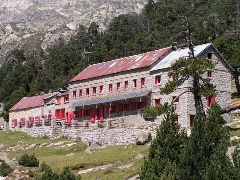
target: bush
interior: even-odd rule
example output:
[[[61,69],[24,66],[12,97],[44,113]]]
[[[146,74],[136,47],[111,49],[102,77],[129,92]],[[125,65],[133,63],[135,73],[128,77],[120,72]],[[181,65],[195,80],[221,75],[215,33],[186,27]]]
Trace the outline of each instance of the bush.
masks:
[[[21,156],[18,161],[18,164],[26,167],[38,167],[39,165],[39,160],[37,160],[37,159],[34,154],[33,154],[29,156],[28,154],[25,154]]]
[[[67,166],[65,167],[64,167],[62,172],[61,172],[59,176],[59,180],[81,180],[81,176],[80,175],[76,176],[71,172],[69,167]]]
[[[37,180],[81,180],[81,176],[79,175],[76,176],[71,172],[69,167],[68,166],[63,168],[63,171],[59,174],[56,173],[52,171],[51,167],[49,166],[44,162],[40,165],[40,171],[44,171],[44,172],[41,176],[34,178]]]
[[[27,174],[29,177],[34,177],[34,174],[30,169]]]
[[[0,165],[0,176],[6,177],[11,171],[11,169],[9,165],[4,161],[2,161]]]

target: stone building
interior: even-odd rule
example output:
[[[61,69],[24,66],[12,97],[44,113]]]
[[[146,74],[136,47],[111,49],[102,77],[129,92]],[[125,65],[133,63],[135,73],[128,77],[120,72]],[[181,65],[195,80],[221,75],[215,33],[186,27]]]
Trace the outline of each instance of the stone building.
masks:
[[[24,123],[23,119],[28,119],[31,124],[33,118],[38,119],[47,119],[51,120],[52,116],[58,122],[63,122],[70,126],[73,122],[85,122],[90,124],[96,122],[108,122],[116,120],[122,121],[129,126],[145,122],[141,115],[143,107],[155,106],[156,104],[174,101],[178,118],[175,120],[183,127],[192,127],[195,112],[193,95],[189,93],[184,93],[191,84],[191,78],[174,92],[169,95],[160,95],[159,90],[169,81],[174,80],[176,76],[169,78],[167,74],[172,63],[183,57],[189,58],[189,48],[175,50],[169,47],[158,50],[152,51],[137,55],[122,58],[106,62],[90,65],[72,79],[69,83],[68,91],[64,92],[59,92],[46,95],[36,96],[22,99],[10,110],[9,119],[12,123],[12,127],[18,126],[18,122]],[[216,87],[217,93],[216,97],[203,97],[203,101],[206,109],[212,103],[216,101],[223,107],[231,103],[231,72],[234,71],[212,43],[194,46],[194,51],[195,57],[208,58],[216,63],[216,67],[208,71],[204,74]],[[35,102],[34,98],[39,99],[38,104],[30,104],[24,107],[24,103],[31,102]],[[156,118],[156,121],[160,122],[163,116]]]

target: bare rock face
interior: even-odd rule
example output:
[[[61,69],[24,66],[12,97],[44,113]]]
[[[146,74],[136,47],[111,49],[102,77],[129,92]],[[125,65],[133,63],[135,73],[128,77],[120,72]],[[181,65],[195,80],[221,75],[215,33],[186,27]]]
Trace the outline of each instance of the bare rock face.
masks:
[[[99,26],[99,30],[104,30],[113,18],[119,15],[133,12],[140,13],[144,6],[148,0],[70,0],[0,0],[0,53],[0,65],[8,52],[16,48],[24,48],[26,52],[36,51],[41,48],[45,50],[54,43],[54,41],[60,38],[68,40],[75,32],[78,26],[81,25],[88,27],[92,22],[96,22]]]

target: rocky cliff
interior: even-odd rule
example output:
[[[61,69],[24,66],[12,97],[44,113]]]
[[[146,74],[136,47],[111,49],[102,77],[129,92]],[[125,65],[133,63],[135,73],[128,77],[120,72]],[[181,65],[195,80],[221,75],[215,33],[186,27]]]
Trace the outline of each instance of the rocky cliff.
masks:
[[[133,12],[140,13],[147,1],[148,0],[70,0],[0,0],[0,65],[7,53],[15,48],[24,48],[26,52],[31,53],[35,51],[45,50],[54,43],[57,39],[62,38],[68,40],[75,31],[79,24],[86,26],[89,26],[91,22],[96,22],[99,26],[100,30],[104,30],[113,18],[119,15]]]

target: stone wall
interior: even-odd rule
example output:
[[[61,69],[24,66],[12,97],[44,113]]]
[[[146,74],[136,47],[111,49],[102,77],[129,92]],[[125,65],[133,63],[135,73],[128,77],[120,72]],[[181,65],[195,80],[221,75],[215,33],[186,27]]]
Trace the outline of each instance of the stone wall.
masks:
[[[136,139],[141,133],[150,132],[153,138],[155,138],[156,134],[154,130],[152,129],[127,128],[115,128],[111,129],[103,128],[91,128],[87,129],[81,128],[73,128],[71,127],[65,128],[58,126],[38,126],[40,127],[36,127],[26,128],[28,127],[17,128],[17,127],[11,130],[21,131],[26,133],[34,137],[37,137],[48,136],[51,138],[58,138],[62,136],[68,137],[72,139],[80,138],[82,141],[88,145],[94,142],[97,142],[103,145],[117,145],[132,144],[136,142]]]

